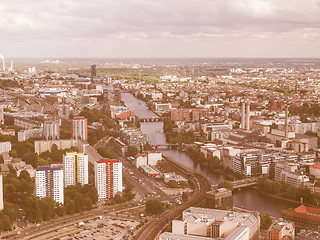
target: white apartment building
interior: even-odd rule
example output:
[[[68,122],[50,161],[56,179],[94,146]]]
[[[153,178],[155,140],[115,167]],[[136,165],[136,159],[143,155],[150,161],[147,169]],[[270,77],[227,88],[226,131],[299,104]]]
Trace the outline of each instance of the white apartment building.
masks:
[[[82,139],[87,141],[88,139],[87,121],[87,119],[83,117],[79,117],[72,120],[72,139]]]
[[[64,204],[64,193],[63,174],[63,170],[62,170],[58,168],[44,167],[39,167],[37,171],[36,172],[36,196],[40,197],[41,198],[50,197],[54,200],[59,203]]]
[[[66,153],[63,157],[64,180],[65,187],[74,185],[79,184],[83,185],[88,184],[88,156],[83,153],[80,153],[73,152],[69,153]]]
[[[95,184],[98,194],[98,198],[101,199],[109,199],[114,197],[118,192],[122,192],[122,163],[117,160],[113,159],[102,159],[95,163]]]
[[[43,126],[43,136],[45,140],[59,140],[60,138],[60,126],[58,121],[46,121]]]
[[[11,142],[7,141],[8,142],[0,142],[0,154],[2,154],[2,153],[11,151]]]

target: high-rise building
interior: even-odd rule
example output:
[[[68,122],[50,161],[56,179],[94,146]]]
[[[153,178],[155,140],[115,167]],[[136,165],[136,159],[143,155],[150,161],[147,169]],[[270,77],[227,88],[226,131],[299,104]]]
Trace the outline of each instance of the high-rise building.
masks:
[[[0,174],[0,211],[4,209],[3,196],[3,176],[1,172]]]
[[[46,197],[50,197],[54,200],[59,203],[64,204],[64,193],[63,174],[63,170],[62,170],[58,168],[44,167],[38,167],[37,171],[36,172],[36,196],[42,198]]]
[[[96,66],[97,65],[93,64],[91,66],[91,80],[92,82],[95,76],[96,78]]]
[[[43,126],[43,136],[45,140],[59,140],[60,138],[60,126],[58,121],[46,121]]]
[[[65,187],[78,184],[85,185],[83,184],[88,184],[88,156],[83,153],[70,152],[63,155],[63,161],[64,177],[64,181]]]
[[[83,117],[76,117],[78,118],[74,118],[72,122],[72,138],[77,140],[78,139],[83,139],[87,141],[88,137],[87,123],[87,119]]]
[[[70,112],[71,108],[69,104],[63,104],[59,103],[55,105],[57,113],[57,114],[59,117],[68,119],[70,115]]]
[[[95,185],[97,189],[99,199],[109,199],[114,197],[118,192],[122,192],[122,162],[119,161],[115,159],[102,159],[95,163]]]

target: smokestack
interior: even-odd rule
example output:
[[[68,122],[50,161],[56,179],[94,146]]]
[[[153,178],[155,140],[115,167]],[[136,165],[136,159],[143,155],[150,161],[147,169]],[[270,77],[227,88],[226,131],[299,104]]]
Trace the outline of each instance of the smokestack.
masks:
[[[245,129],[245,102],[242,102],[241,111],[241,128],[244,129]]]
[[[250,103],[248,100],[246,108],[246,130],[250,130]]]
[[[5,72],[5,61],[3,55],[0,54],[0,56],[3,62],[3,72]]]
[[[10,70],[13,70],[13,61],[11,59],[11,65]]]
[[[285,139],[288,139],[288,106],[286,106],[285,109]]]

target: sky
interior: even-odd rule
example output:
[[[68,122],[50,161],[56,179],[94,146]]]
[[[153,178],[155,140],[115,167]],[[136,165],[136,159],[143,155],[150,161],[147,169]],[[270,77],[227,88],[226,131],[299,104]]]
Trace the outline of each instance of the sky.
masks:
[[[60,58],[224,58],[243,57],[248,58],[255,57],[262,58],[277,57],[298,58],[311,57],[315,58],[320,57],[320,0],[27,0],[12,0],[8,1],[0,0],[0,53],[5,57],[37,57]]]

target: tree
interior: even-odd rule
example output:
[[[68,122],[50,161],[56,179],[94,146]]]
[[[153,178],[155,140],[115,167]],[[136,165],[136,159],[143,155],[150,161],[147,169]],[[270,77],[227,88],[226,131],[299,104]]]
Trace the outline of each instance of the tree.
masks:
[[[27,182],[31,182],[31,179],[29,174],[26,170],[22,170],[20,173],[19,177],[18,177],[21,181],[21,179],[25,179]]]
[[[317,137],[317,134],[310,130],[309,130],[305,132],[305,136],[306,135]]]
[[[263,214],[261,211],[260,213],[260,224],[262,229],[267,229],[271,226],[272,222],[272,220],[269,213]]]
[[[278,129],[278,125],[276,123],[272,123],[271,127],[270,125],[270,130],[274,129]]]
[[[27,153],[22,156],[22,160],[26,162],[27,164],[31,164],[35,169],[38,165],[37,158],[37,154],[33,152],[29,152]]]
[[[128,146],[127,156],[134,156],[138,154],[138,149],[136,147],[132,146]]]
[[[116,159],[117,157],[116,155],[110,152],[105,148],[99,147],[101,148],[97,148],[97,152],[103,157],[105,158]]]
[[[183,192],[182,195],[182,199],[185,203],[188,199],[188,193],[187,192]]]
[[[217,187],[222,188],[226,188],[232,191],[233,189],[233,183],[230,181],[223,181],[217,185],[219,186]]]
[[[170,188],[175,188],[179,187],[179,183],[178,185],[177,181],[173,180],[171,180],[167,182],[167,186]]]
[[[146,205],[146,213],[151,215],[160,214],[164,211],[164,208],[162,204],[159,200],[155,199],[152,199],[147,201],[145,207]]]

